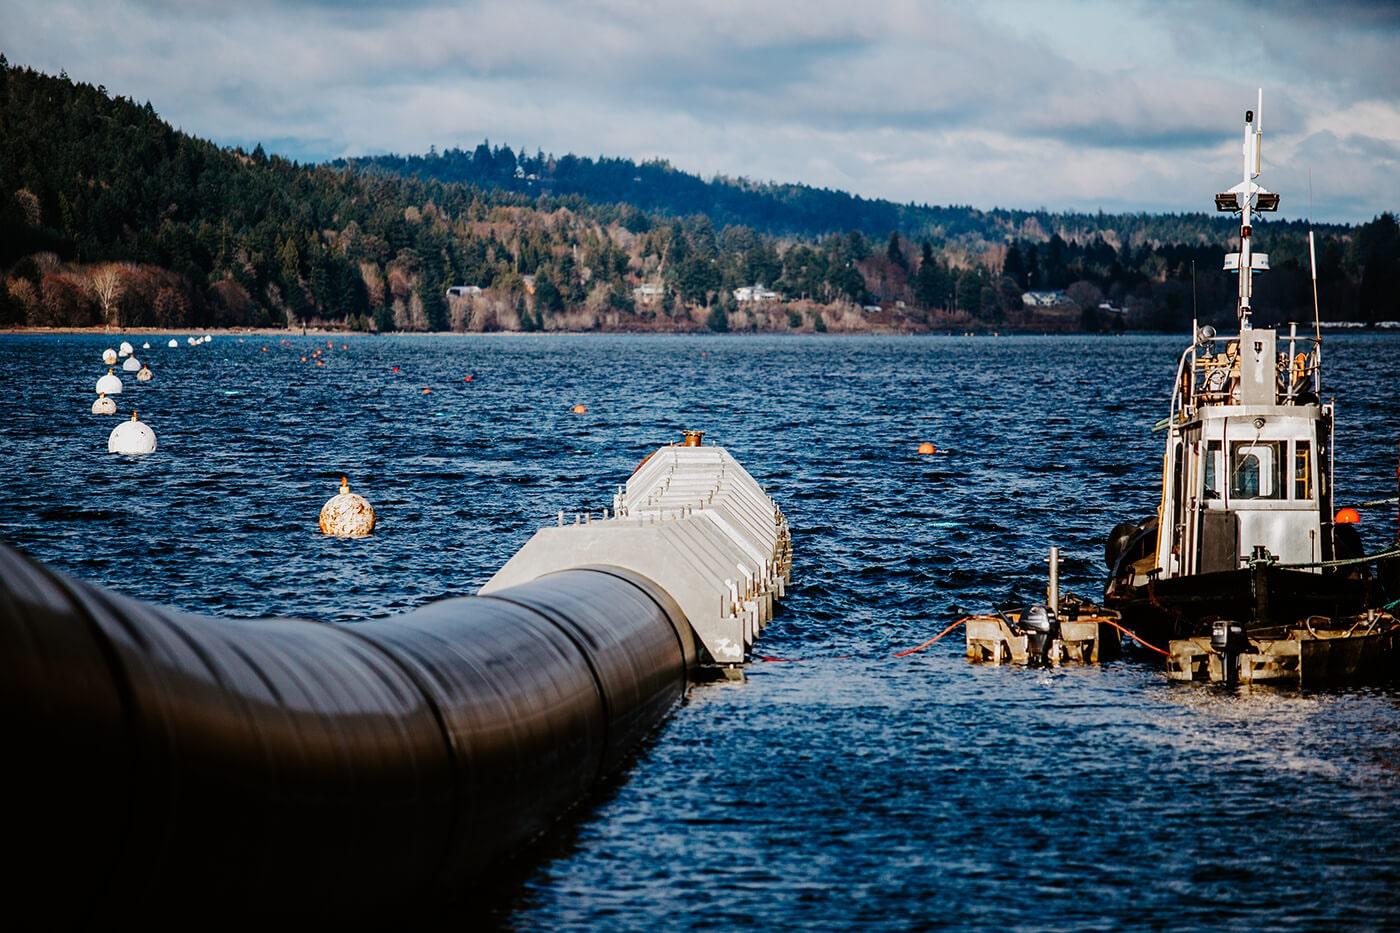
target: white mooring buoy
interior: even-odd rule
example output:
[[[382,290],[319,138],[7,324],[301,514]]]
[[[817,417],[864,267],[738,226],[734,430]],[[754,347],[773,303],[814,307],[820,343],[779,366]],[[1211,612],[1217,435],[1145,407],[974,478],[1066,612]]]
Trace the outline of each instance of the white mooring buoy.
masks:
[[[133,410],[131,419],[118,425],[111,433],[109,437],[108,449],[110,453],[134,456],[150,454],[156,450],[157,443],[155,434],[149,426],[139,421],[137,411]]]
[[[118,355],[116,350],[112,348],[108,348],[103,351],[102,358],[104,364],[110,366],[115,365],[118,359]]]
[[[122,367],[125,372],[138,372],[142,367],[141,362],[133,355],[129,355],[123,362]]]
[[[151,347],[150,343],[148,342],[143,342],[142,347],[142,349],[150,349]]]
[[[167,346],[169,348],[178,348],[179,345],[177,340],[172,338],[168,341]]]
[[[320,531],[329,536],[351,538],[365,537],[371,533],[375,524],[375,514],[373,508],[365,498],[350,491],[347,477],[342,477],[339,494],[328,500],[321,510],[319,521]]]
[[[98,397],[94,402],[91,408],[92,414],[99,415],[112,415],[117,413],[117,407],[115,401],[107,396],[105,393],[100,393]]]
[[[118,395],[122,393],[122,380],[109,369],[108,373],[98,379],[95,386],[95,391],[100,394],[114,395]]]
[[[122,357],[129,357],[134,351],[132,344],[126,341],[124,341],[119,344],[119,355]]]
[[[137,373],[136,377],[139,382],[150,382],[154,375],[147,365],[143,364],[141,368]]]

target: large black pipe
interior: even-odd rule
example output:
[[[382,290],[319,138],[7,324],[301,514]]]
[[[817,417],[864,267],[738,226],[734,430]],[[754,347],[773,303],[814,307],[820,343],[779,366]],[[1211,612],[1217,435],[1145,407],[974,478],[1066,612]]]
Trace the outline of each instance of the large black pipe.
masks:
[[[528,843],[624,758],[682,696],[697,656],[690,626],[673,600],[655,584],[628,571],[603,567],[568,570],[490,596],[444,600],[399,617],[350,626],[290,620],[214,620],[145,604],[70,578],[0,544],[0,683],[10,796],[5,849],[25,867],[11,879],[10,915],[40,906],[56,926],[199,909],[247,916],[277,906],[322,916],[455,899],[481,874]]]

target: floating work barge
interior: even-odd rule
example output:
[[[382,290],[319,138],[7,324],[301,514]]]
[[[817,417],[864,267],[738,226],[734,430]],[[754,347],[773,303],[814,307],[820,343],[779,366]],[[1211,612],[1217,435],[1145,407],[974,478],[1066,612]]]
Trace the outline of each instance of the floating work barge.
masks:
[[[1067,593],[1062,600],[1059,590],[1059,549],[1051,547],[1049,559],[1050,572],[1045,604],[1034,604],[1022,610],[970,616],[965,621],[966,652],[969,662],[997,665],[1008,663],[1032,666],[1056,666],[1067,663],[1092,664],[1118,657],[1120,650],[1119,614]]]
[[[1304,620],[1301,626],[1245,630],[1231,623],[1217,623],[1211,635],[1170,641],[1167,675],[1173,681],[1203,681],[1246,684],[1265,683],[1311,686],[1380,679],[1396,674],[1397,649],[1400,645],[1400,620],[1388,612],[1372,610],[1351,619],[1337,620],[1325,617]]]

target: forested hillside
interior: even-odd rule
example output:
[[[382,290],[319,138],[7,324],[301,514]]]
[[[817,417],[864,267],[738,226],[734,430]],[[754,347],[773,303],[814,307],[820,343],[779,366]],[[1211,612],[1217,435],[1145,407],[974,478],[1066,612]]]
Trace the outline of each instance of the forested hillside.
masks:
[[[764,183],[719,177],[708,181],[675,168],[666,162],[521,152],[483,142],[470,151],[453,148],[421,155],[385,155],[335,161],[334,165],[369,172],[457,183],[529,195],[575,195],[597,203],[626,204],[645,212],[679,217],[704,214],[717,226],[740,225],[776,235],[813,238],[856,230],[870,237],[883,237],[894,231],[911,240],[976,248],[1017,238],[1044,240],[1057,232],[1065,239],[1088,240],[1098,235],[1117,247],[1179,243],[1225,245],[1237,231],[1237,223],[1215,213],[1089,214],[904,204],[797,184]],[[1270,222],[1268,228],[1289,234],[1306,233],[1306,226],[1293,222]],[[1317,225],[1318,233],[1339,234],[1346,228],[1333,225]]]
[[[539,156],[524,160],[503,148],[406,160],[320,166],[299,165],[265,153],[221,147],[170,128],[150,105],[108,95],[104,89],[10,65],[0,56],[0,326],[337,326],[381,330],[921,330],[974,327],[1099,328],[1111,322],[1097,311],[1103,301],[1130,311],[1110,323],[1153,327],[1179,326],[1190,314],[1192,260],[1203,317],[1230,316],[1232,279],[1219,271],[1229,223],[1198,215],[1115,218],[901,206],[807,188],[704,181],[663,166]],[[1360,228],[1328,227],[1320,255],[1325,315],[1361,320],[1392,318],[1400,268],[1400,234],[1387,214]],[[1278,318],[1311,316],[1305,238],[1294,224],[1258,228],[1276,270],[1261,279],[1259,305]],[[1020,296],[1025,289],[1063,289],[1068,300],[1052,311],[1027,311]],[[625,198],[628,177],[651,193]],[[463,180],[451,165],[476,167]]]

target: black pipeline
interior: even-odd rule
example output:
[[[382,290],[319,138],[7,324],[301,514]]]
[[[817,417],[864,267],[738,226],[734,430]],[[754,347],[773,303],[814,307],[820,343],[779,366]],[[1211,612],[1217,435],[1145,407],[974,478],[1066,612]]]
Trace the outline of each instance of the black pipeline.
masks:
[[[24,866],[11,876],[9,911],[16,916],[44,916],[53,927],[174,913],[202,921],[292,904],[298,913],[344,915],[391,905],[435,903],[459,897],[482,872],[534,838],[624,758],[682,696],[697,659],[692,631],[667,593],[637,574],[605,567],[564,570],[489,596],[443,600],[402,616],[354,625],[328,625],[291,619],[217,620],[145,604],[59,574],[0,545],[0,673],[10,794],[5,849]]]

